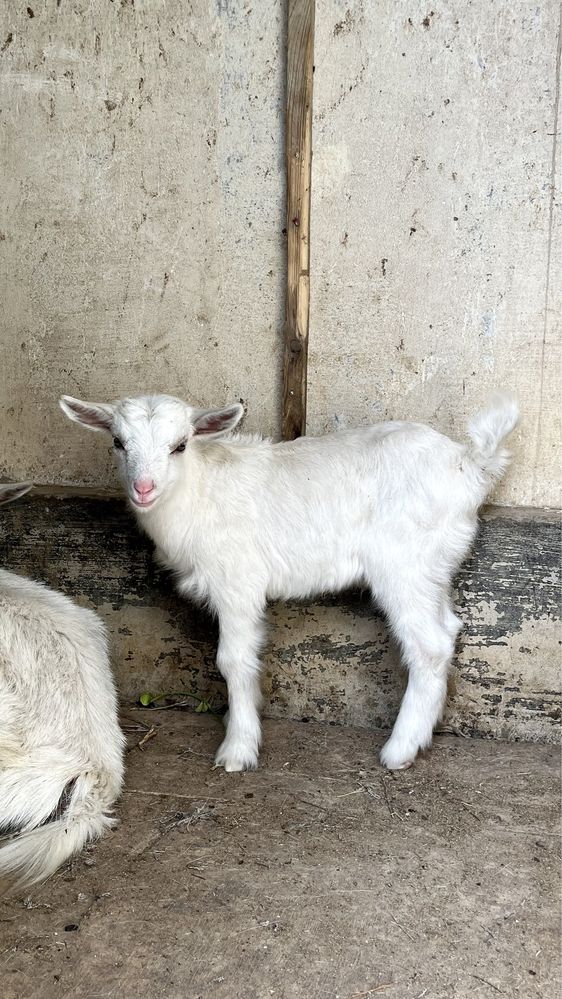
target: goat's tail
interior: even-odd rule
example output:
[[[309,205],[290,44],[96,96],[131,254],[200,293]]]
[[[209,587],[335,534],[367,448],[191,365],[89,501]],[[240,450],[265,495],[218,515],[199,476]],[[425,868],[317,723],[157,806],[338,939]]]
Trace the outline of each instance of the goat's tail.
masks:
[[[0,774],[0,812],[4,836],[0,848],[0,894],[17,891],[48,878],[66,861],[90,841],[96,839],[116,823],[110,812],[121,785],[121,772],[113,774],[94,767],[69,777],[68,766],[63,769],[54,767],[47,772],[35,766],[9,769]]]
[[[514,430],[519,418],[519,407],[515,396],[508,393],[498,392],[492,396],[486,409],[476,414],[470,421],[468,431],[472,444],[469,450],[469,456],[490,486],[493,481],[501,477],[509,464],[510,452],[503,445],[504,439]]]

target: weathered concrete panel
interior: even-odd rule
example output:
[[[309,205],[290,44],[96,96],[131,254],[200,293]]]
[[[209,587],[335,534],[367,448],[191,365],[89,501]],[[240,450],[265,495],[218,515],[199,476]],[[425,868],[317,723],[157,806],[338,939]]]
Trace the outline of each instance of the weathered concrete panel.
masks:
[[[553,194],[560,179],[560,155],[556,143],[559,84],[556,74],[560,21],[559,0],[541,3],[448,0],[433,8],[421,2],[391,4],[377,0],[328,0],[319,11],[316,30],[311,249],[311,333],[308,412],[310,433],[389,417],[421,419],[460,436],[466,420],[494,386],[512,387],[521,398],[523,419],[515,440],[513,469],[494,497],[499,503],[555,507],[559,501],[557,476],[552,473],[559,436],[557,393],[562,305],[562,218]]]
[[[150,390],[168,391],[205,405],[243,398],[249,405],[248,425],[271,433],[277,429],[284,261],[283,146],[283,5],[280,0],[251,6],[222,0],[119,0],[48,0],[28,6],[8,0],[1,8],[0,128],[4,215],[0,229],[2,312],[0,338],[1,473],[15,479],[29,477],[39,482],[113,485],[113,464],[97,438],[72,435],[56,403],[60,392],[103,399]]]
[[[3,509],[0,521],[0,565],[51,583],[101,613],[110,630],[114,661],[122,697],[136,699],[141,691],[161,692],[187,690],[214,696],[216,705],[224,704],[224,686],[215,668],[216,630],[213,620],[175,595],[171,578],[154,567],[150,544],[141,534],[122,503],[91,499],[58,499],[33,496]],[[464,625],[457,648],[445,728],[505,738],[556,741],[560,733],[560,527],[554,515],[500,510],[486,513],[474,551],[457,576],[455,601]],[[372,610],[367,594],[349,593],[310,604],[275,604],[269,612],[270,632],[263,673],[266,714],[278,717],[307,718],[370,727],[388,727],[394,721],[405,680],[383,620]]]
[[[113,463],[95,438],[70,435],[55,400],[61,391],[102,398],[154,388],[174,392],[204,404],[242,397],[249,405],[248,427],[277,433],[284,275],[282,126],[284,9],[282,0],[250,5],[224,0],[118,0],[50,0],[27,7],[8,0],[0,11],[1,157],[6,211],[1,227],[0,413],[3,439],[0,473],[41,482],[115,485]],[[523,422],[515,442],[515,465],[495,499],[512,504],[555,505],[559,499],[551,465],[559,434],[555,398],[562,304],[561,216],[553,192],[561,158],[556,153],[558,3],[448,3],[431,12],[422,4],[330,0],[318,8],[316,44],[309,431],[393,416],[422,418],[456,434],[493,384],[512,385],[522,398]]]

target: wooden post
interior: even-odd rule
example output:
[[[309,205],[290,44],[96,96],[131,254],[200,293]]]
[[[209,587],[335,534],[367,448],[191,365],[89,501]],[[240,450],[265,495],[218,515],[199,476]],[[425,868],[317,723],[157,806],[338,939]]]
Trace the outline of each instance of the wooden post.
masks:
[[[287,287],[284,362],[282,435],[285,441],[306,434],[306,421],[307,366],[309,319],[309,294],[310,201],[312,142],[312,109],[315,0],[288,0],[287,64],[286,157],[287,185]]]

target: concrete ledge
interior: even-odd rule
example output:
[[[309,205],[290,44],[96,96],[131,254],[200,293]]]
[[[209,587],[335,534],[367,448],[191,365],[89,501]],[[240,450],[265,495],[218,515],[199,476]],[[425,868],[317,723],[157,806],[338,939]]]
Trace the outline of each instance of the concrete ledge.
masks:
[[[214,665],[216,625],[204,612],[177,598],[170,577],[154,566],[150,543],[140,533],[122,500],[58,496],[32,495],[0,513],[0,554],[4,568],[43,580],[99,611],[110,630],[115,668],[123,700],[136,699],[143,689],[155,692],[189,690],[212,695],[218,707],[224,703],[225,689]],[[469,734],[536,741],[558,741],[560,733],[560,529],[558,516],[550,511],[493,509],[484,513],[478,541],[456,580],[456,606],[465,626],[459,640],[444,728]],[[270,639],[263,662],[264,713],[273,717],[304,718],[369,727],[389,727],[396,713],[405,680],[382,618],[373,612],[367,595],[353,592],[308,604],[276,604],[270,610]]]

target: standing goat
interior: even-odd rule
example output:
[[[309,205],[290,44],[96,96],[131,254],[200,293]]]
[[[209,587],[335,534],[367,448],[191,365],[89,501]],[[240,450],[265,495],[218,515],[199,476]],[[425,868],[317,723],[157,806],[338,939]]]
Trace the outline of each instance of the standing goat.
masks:
[[[98,837],[115,822],[108,814],[121,789],[123,771],[123,737],[118,724],[116,695],[110,671],[104,625],[92,611],[76,606],[71,600],[45,586],[0,569],[0,882],[15,890],[47,878],[88,841]],[[30,485],[0,485],[1,504],[28,492]]]
[[[228,684],[229,714],[226,735],[215,760],[229,772],[257,766],[260,738],[259,655],[267,600],[308,597],[357,585],[369,587],[400,644],[409,672],[408,686],[391,736],[381,752],[381,763],[394,769],[410,766],[419,750],[428,747],[445,702],[448,669],[460,623],[451,608],[451,580],[475,537],[478,509],[509,460],[501,441],[517,424],[517,404],[508,396],[498,396],[469,424],[470,446],[460,445],[422,424],[395,422],[278,444],[248,436],[228,436],[244,414],[241,404],[217,410],[199,410],[171,396],[155,395],[98,405],[63,396],[61,406],[68,417],[92,430],[110,432],[129,499],[143,529],[156,544],[161,562],[176,573],[179,592],[204,602],[218,615],[220,636],[216,663]]]

